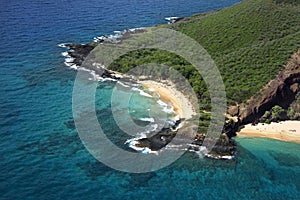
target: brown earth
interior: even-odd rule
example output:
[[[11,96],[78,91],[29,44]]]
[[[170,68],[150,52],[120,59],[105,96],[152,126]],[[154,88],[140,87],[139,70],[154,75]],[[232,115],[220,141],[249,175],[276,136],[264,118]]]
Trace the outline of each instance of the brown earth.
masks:
[[[279,73],[276,78],[272,80],[265,86],[259,91],[258,95],[252,97],[245,103],[238,105],[229,107],[228,113],[233,116],[238,116],[240,120],[240,125],[243,125],[255,122],[267,111],[276,105],[278,105],[285,109],[286,109],[293,104],[297,105],[296,101],[296,96],[299,91],[300,79],[300,49],[294,53],[288,61],[286,65],[284,70]]]

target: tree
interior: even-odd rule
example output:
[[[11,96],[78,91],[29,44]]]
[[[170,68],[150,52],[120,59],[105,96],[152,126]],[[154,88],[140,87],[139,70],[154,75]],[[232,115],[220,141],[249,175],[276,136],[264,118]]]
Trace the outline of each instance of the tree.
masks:
[[[273,107],[271,111],[272,113],[272,121],[276,121],[285,119],[286,117],[286,111],[281,107],[277,105]]]

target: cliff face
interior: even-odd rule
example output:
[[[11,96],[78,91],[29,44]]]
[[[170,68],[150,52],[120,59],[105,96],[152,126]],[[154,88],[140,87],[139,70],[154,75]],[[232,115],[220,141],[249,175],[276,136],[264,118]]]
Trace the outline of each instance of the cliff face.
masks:
[[[252,123],[258,120],[265,112],[269,110],[276,105],[278,105],[285,109],[286,109],[295,101],[297,93],[300,91],[300,49],[295,53],[294,53],[288,61],[284,70],[279,73],[276,78],[271,81],[263,88],[261,90],[257,96],[251,98],[244,104],[233,106],[228,109],[228,113],[234,116],[238,116],[242,125],[245,124]]]

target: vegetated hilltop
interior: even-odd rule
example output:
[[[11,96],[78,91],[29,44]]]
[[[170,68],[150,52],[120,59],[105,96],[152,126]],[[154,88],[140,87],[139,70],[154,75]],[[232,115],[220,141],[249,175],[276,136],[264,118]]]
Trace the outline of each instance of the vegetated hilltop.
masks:
[[[220,70],[226,89],[228,101],[228,105],[234,105],[244,103],[253,96],[261,95],[258,91],[282,71],[289,57],[300,48],[300,1],[296,0],[246,0],[238,4],[218,11],[199,14],[185,19],[173,24],[159,26],[173,29],[189,36],[201,44],[208,52],[214,60]],[[187,78],[199,97],[201,108],[209,111],[210,105],[209,94],[207,90],[205,82],[189,63],[180,57],[167,52],[150,49],[146,49],[132,52],[122,57],[111,65],[109,68],[117,71],[125,72],[136,66],[146,63],[155,62],[167,65],[177,70]]]
[[[221,10],[213,15],[203,16],[196,16],[185,22],[180,22],[171,26],[173,28],[184,33],[197,40],[210,54],[218,66],[225,84],[229,104],[241,103],[253,96],[256,92],[277,75],[293,52],[300,48],[300,4],[296,5],[286,4],[278,4],[270,0],[248,0],[229,8]]]

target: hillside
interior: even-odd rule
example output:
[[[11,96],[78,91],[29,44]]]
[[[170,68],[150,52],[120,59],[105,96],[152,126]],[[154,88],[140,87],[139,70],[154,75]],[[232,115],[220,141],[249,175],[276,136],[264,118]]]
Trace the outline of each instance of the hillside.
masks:
[[[276,77],[276,78],[272,80],[259,91],[258,95],[249,99],[245,104],[241,104],[237,106],[230,107],[229,112],[235,110],[238,114],[241,121],[244,124],[261,121],[267,123],[290,119],[295,120],[300,120],[300,77],[300,49],[292,55],[285,66],[285,69],[280,72]],[[237,115],[237,113],[230,113],[233,115]]]
[[[284,65],[293,52],[300,48],[300,6],[299,1],[286,1],[282,0],[277,2],[270,0],[246,0],[236,5],[214,12],[199,14],[185,19],[173,24],[158,26],[170,28],[183,33],[191,37],[197,41],[205,48],[215,61],[221,73],[226,89],[229,105],[233,105],[245,102],[278,74],[284,67]],[[204,82],[200,76],[196,74],[191,65],[179,57],[166,52],[148,49],[137,52],[133,52],[124,56],[109,67],[111,69],[125,72],[133,67],[150,61],[164,64],[170,66],[179,71],[188,79],[196,92],[200,100],[200,104],[203,109],[209,109],[209,96]]]

